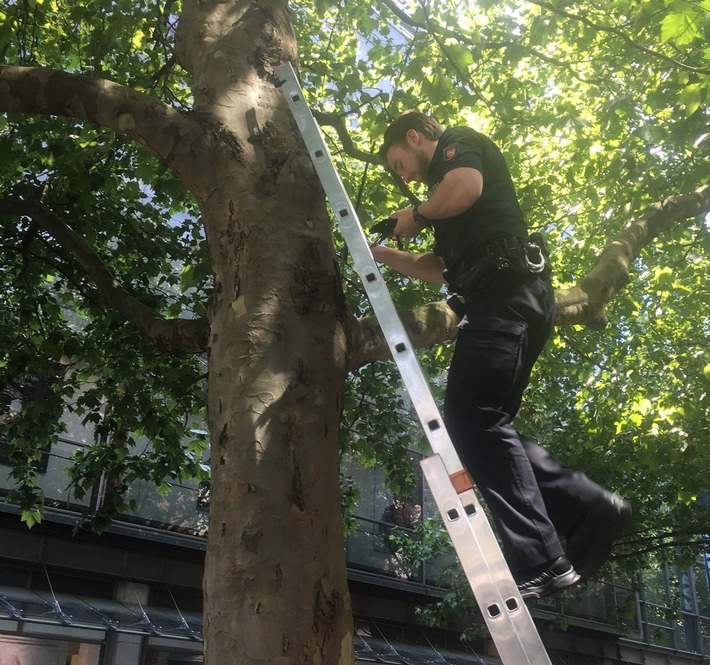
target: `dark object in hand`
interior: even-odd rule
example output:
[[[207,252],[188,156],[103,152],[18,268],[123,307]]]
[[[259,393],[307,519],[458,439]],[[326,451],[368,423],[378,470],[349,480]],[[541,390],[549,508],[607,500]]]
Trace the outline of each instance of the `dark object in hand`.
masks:
[[[373,233],[378,234],[380,237],[377,242],[381,242],[382,240],[390,235],[396,226],[397,220],[393,218],[388,218],[380,222],[379,222],[371,227],[370,232]]]

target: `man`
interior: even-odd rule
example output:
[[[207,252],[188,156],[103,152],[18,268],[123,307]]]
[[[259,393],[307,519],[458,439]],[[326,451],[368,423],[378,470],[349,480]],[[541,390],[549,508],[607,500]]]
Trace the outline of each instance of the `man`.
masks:
[[[372,246],[373,258],[410,277],[446,284],[464,298],[463,316],[449,373],[444,408],[446,426],[458,453],[491,510],[508,564],[524,598],[539,598],[571,586],[593,574],[609,556],[613,542],[630,522],[632,509],[623,499],[602,489],[579,472],[564,467],[535,442],[521,434],[512,425],[533,366],[553,330],[555,303],[542,243],[531,243],[508,168],[499,149],[486,137],[467,127],[444,129],[436,120],[413,110],[400,115],[386,131],[380,155],[405,182],[418,181],[429,185],[430,197],[419,205],[391,213],[396,222],[392,235],[411,239],[428,227],[434,232],[435,252],[416,254],[381,245]],[[567,539],[566,556],[559,538]]]

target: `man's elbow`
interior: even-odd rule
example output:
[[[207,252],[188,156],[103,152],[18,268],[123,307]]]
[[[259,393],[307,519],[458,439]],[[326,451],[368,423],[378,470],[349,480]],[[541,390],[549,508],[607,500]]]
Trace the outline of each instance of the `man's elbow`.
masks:
[[[460,202],[461,207],[466,210],[473,206],[477,202],[480,197],[482,193],[482,188],[476,188],[467,190],[463,194],[462,199]]]
[[[460,214],[466,211],[472,207],[480,197],[482,193],[482,188],[477,188],[462,187],[454,192],[454,195],[450,201],[451,209],[456,214]]]
[[[460,180],[457,187],[454,190],[457,196],[457,202],[460,208],[466,210],[475,204],[481,196],[483,191],[483,179],[481,173],[474,169],[469,169],[464,171],[460,175]]]

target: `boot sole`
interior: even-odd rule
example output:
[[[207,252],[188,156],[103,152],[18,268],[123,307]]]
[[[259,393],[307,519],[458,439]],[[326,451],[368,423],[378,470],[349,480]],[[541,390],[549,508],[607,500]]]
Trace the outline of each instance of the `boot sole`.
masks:
[[[619,497],[615,497],[610,503],[606,503],[603,508],[591,509],[590,514],[569,539],[568,557],[583,580],[587,580],[596,573],[610,556],[614,543],[630,524],[632,520],[632,510],[630,504]]]

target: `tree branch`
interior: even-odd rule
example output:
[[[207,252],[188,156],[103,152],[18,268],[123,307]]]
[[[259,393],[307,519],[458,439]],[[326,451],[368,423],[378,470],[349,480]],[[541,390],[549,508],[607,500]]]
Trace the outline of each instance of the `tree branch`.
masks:
[[[109,269],[93,249],[69,226],[42,203],[13,200],[0,200],[0,214],[29,217],[60,244],[66,251],[76,259],[96,286],[104,302],[122,315],[138,328],[162,350],[175,351],[201,352],[207,348],[208,327],[205,319],[166,319],[132,295],[116,281]]]
[[[71,74],[46,68],[11,66],[0,66],[0,112],[64,116],[94,123],[123,134],[139,142],[151,151],[190,188],[192,177],[199,177],[203,169],[195,168],[194,159],[203,151],[208,132],[193,118],[179,112],[154,97],[110,81],[77,74]]]
[[[600,256],[595,267],[573,287],[556,292],[558,308],[556,325],[582,324],[599,331],[606,326],[607,320],[604,309],[616,293],[630,281],[629,266],[638,256],[642,248],[677,222],[696,217],[710,210],[710,184],[702,187],[691,194],[683,196],[672,196],[650,207],[628,225],[619,237],[608,245]]]
[[[445,301],[431,303],[411,310],[398,312],[414,348],[421,348],[456,338],[458,318]],[[376,317],[374,315],[352,320],[348,330],[350,355],[347,369],[352,370],[379,359],[389,357],[390,352]]]
[[[312,111],[314,117],[320,126],[330,126],[334,128],[340,139],[343,150],[349,156],[367,163],[382,167],[391,175],[401,193],[414,205],[421,203],[418,199],[399,176],[385,164],[383,164],[377,156],[363,151],[356,148],[347,129],[343,116],[327,113],[314,109]]]
[[[341,115],[326,113],[313,108],[312,112],[314,117],[320,126],[330,126],[334,128],[340,139],[344,152],[354,158],[364,162],[376,165],[380,164],[379,160],[375,155],[363,151],[355,147],[345,124],[344,117]]]
[[[607,321],[604,309],[616,293],[630,281],[629,266],[645,246],[676,223],[710,212],[710,183],[685,196],[672,196],[649,208],[629,224],[619,237],[602,252],[594,268],[572,288],[556,290],[557,315],[556,326],[579,324],[598,330],[604,329]],[[410,311],[399,313],[414,348],[420,348],[456,338],[458,318],[443,301],[428,304]],[[350,350],[349,369],[355,369],[370,362],[390,356],[389,349],[375,316],[351,320],[348,330]]]

